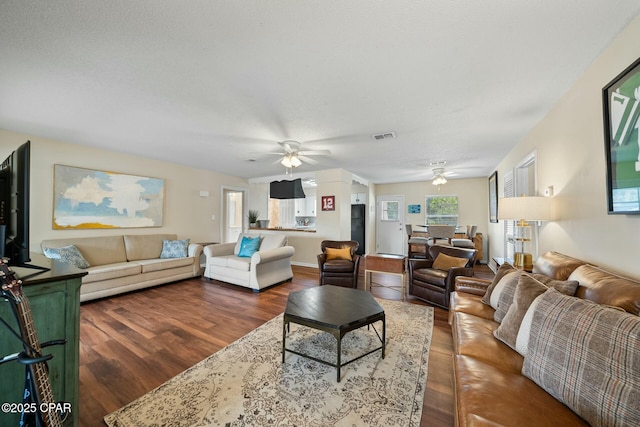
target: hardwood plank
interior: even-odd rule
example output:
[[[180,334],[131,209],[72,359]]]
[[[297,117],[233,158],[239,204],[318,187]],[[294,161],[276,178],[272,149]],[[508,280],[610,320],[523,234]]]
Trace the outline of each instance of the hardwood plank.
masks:
[[[257,293],[248,289],[201,278],[187,280],[82,304],[80,312],[80,383],[79,414],[81,426],[103,425],[103,416],[132,401],[283,312],[288,294],[293,291],[318,286],[318,269],[294,266],[294,280]],[[447,321],[448,312],[436,307],[433,337],[431,347],[421,426],[450,426],[454,424],[454,411],[451,331]],[[379,287],[372,290],[374,296],[387,299],[400,300],[401,294],[393,289]],[[400,276],[376,275],[375,279],[387,285],[397,284]],[[477,277],[492,278],[494,274],[485,266],[480,265],[475,267]],[[407,297],[408,303],[429,305],[413,297]],[[364,286],[363,268],[360,269],[359,288]]]

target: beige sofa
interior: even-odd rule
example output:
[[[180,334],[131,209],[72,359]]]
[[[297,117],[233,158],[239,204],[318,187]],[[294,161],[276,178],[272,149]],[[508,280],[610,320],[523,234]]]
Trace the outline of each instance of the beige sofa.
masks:
[[[201,272],[199,261],[203,246],[191,243],[188,248],[188,256],[183,258],[160,258],[163,246],[163,240],[177,240],[176,234],[151,234],[149,235],[126,235],[46,240],[42,241],[41,246],[44,252],[46,248],[58,248],[74,245],[88,262],[87,275],[83,277],[80,292],[80,301],[86,301],[188,278],[200,276]]]
[[[250,288],[256,292],[266,287],[292,279],[291,258],[295,252],[294,246],[287,246],[287,236],[283,234],[264,234],[258,250],[250,257],[238,257],[243,236],[254,238],[259,234],[241,234],[236,242],[221,244],[209,245],[204,248],[206,259],[204,277]]]

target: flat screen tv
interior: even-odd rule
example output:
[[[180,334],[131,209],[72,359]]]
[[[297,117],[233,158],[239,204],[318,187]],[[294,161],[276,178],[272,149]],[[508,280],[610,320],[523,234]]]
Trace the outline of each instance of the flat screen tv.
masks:
[[[29,236],[30,200],[30,141],[27,141],[10,154],[0,165],[0,256],[7,259],[9,266],[32,268],[43,271],[48,269],[28,264],[30,260]]]

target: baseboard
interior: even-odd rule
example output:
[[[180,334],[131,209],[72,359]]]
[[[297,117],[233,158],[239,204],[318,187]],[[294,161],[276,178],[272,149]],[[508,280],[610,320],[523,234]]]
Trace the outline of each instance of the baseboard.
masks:
[[[312,268],[318,269],[318,265],[317,264],[298,262],[292,261],[291,264],[293,265]]]

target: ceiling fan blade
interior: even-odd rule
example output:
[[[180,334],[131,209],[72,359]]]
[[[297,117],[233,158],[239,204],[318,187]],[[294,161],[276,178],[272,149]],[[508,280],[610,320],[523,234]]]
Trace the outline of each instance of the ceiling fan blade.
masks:
[[[282,146],[287,153],[291,153],[296,152],[298,151],[300,147],[300,143],[299,142],[290,140],[285,140],[287,141],[278,142],[278,144]]]
[[[323,155],[331,155],[331,151],[327,149],[325,150],[319,150],[301,151],[297,153],[304,156]]]
[[[318,163],[317,161],[309,157],[307,157],[298,153],[298,158],[303,161],[305,162],[313,165],[317,165]]]
[[[288,153],[278,152],[251,152],[250,155],[255,155],[253,156],[262,155],[277,155],[282,156]]]
[[[280,157],[275,161],[271,164],[275,164],[282,163],[280,162],[288,156],[283,156],[281,157]],[[277,153],[281,155],[283,154],[281,153]]]

